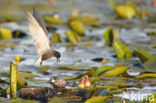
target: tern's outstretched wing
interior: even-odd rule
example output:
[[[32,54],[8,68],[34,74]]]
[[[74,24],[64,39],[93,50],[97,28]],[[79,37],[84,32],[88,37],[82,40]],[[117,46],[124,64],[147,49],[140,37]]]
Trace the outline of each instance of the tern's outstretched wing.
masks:
[[[29,29],[34,40],[34,44],[37,50],[38,55],[40,56],[44,55],[42,54],[46,52],[44,51],[51,50],[49,43],[49,40],[44,31],[41,27],[37,21],[32,15],[30,12],[27,12],[28,23],[29,25]]]
[[[46,27],[46,26],[42,18],[36,8],[33,8],[33,16],[41,27],[44,31],[48,38],[48,33]]]

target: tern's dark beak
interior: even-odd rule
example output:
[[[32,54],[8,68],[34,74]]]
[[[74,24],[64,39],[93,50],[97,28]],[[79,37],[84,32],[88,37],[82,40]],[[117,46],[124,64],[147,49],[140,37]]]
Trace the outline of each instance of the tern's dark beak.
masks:
[[[47,83],[50,83],[51,80],[48,80]]]
[[[61,62],[60,61],[59,57],[58,59],[57,57],[57,63]]]

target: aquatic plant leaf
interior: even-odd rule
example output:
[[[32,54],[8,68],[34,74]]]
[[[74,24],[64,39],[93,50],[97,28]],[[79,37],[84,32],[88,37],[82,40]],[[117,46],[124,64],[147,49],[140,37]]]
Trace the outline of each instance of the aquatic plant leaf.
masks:
[[[23,19],[18,17],[20,16],[17,17],[13,16],[2,16],[4,17],[0,17],[0,22],[18,22],[22,20]]]
[[[48,103],[67,103],[67,101],[66,101],[60,97],[55,97],[51,99],[50,99]]]
[[[100,76],[98,75],[102,74],[107,71],[113,69],[113,66],[105,65],[104,66],[100,66],[94,73],[93,76]]]
[[[4,40],[8,40],[12,39],[12,34],[11,30],[10,30],[6,28],[1,28],[0,31],[0,38]]]
[[[73,80],[78,79],[86,75],[90,76],[94,74],[93,73],[96,71],[93,69],[92,69],[87,72],[83,72],[76,76],[77,77],[71,77],[65,79],[67,80]]]
[[[113,29],[112,28],[108,28],[105,32],[104,35],[104,39],[106,43],[106,45],[111,46],[113,41],[113,35],[112,31]]]
[[[43,66],[42,66],[36,69],[39,70],[37,71],[43,72],[47,71],[50,67],[49,65],[45,65]]]
[[[120,59],[129,58],[133,56],[130,50],[126,45],[121,42],[117,41],[113,42],[113,47],[116,54],[119,60]]]
[[[101,24],[97,23],[99,22],[94,21],[92,22],[84,22],[82,23],[86,26],[96,27],[100,27]]]
[[[37,101],[29,100],[11,100],[11,102],[9,103],[39,103]]]
[[[10,66],[10,97],[14,99],[18,98],[17,97],[17,92],[16,94],[17,88],[17,64],[13,64],[11,61]]]
[[[153,48],[156,48],[156,44],[154,44],[149,47]]]
[[[47,22],[53,24],[65,24],[65,21],[60,19],[55,18],[51,16],[44,16],[43,19]]]
[[[120,44],[124,52],[125,56],[125,58],[129,58],[133,57],[133,55],[130,50],[124,43],[120,42],[119,41],[119,46]]]
[[[69,21],[79,21],[83,23],[87,22],[91,22],[98,21],[98,18],[97,17],[93,17],[86,16],[82,17],[71,17],[70,16]]]
[[[112,69],[108,71],[101,75],[101,77],[113,77],[118,76],[124,73],[129,69],[130,69],[130,67],[125,65],[120,65],[122,66],[116,66]]]
[[[68,65],[63,65],[65,66],[61,66],[60,69],[65,70],[71,70],[76,71],[81,70],[79,71],[84,71],[89,70],[84,68],[86,67],[80,66]]]
[[[109,98],[106,96],[99,96],[97,97],[93,97],[89,99],[86,101],[84,102],[87,103],[100,103],[104,102]]]
[[[17,82],[18,88],[20,85],[20,89],[22,87],[26,87],[27,86],[27,82],[21,77],[18,71],[17,72]]]
[[[156,78],[156,73],[146,73],[141,75],[140,74],[137,78],[139,79],[150,78]]]
[[[124,59],[125,54],[119,42],[117,41],[113,43],[113,47],[118,59]]]
[[[156,72],[156,59],[151,59],[147,60],[146,62],[144,62],[143,66],[145,69],[145,71],[152,72]]]
[[[38,75],[27,72],[21,72],[20,70],[19,74],[23,77],[33,77],[31,78],[36,77],[38,76]]]
[[[67,38],[70,42],[75,43],[82,41],[81,40],[81,39],[78,34],[71,30],[67,30],[66,33]]]
[[[79,21],[72,21],[71,23],[70,21],[70,26],[72,29],[74,31],[81,36],[84,36],[85,32],[85,29],[83,24]]]
[[[118,16],[126,19],[132,19],[136,14],[136,12],[134,8],[128,5],[120,5],[115,8],[115,12],[116,12]]]
[[[14,47],[18,45],[14,43],[8,43],[10,42],[6,43],[0,43],[0,47]]]
[[[138,49],[136,49],[135,48],[134,53],[143,63],[148,60],[151,59],[156,59],[156,56],[153,55],[146,52],[146,51]]]
[[[116,28],[118,29],[114,29],[112,30],[113,38],[113,42],[118,41],[118,40],[120,33],[120,28]]]
[[[52,43],[63,42],[63,40],[61,36],[60,35],[60,34],[53,32],[55,33],[52,33],[51,39]]]

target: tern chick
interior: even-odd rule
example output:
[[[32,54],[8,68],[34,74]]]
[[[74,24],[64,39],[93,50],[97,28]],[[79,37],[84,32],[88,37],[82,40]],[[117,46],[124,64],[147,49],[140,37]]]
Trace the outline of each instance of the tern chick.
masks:
[[[48,82],[53,85],[54,88],[65,88],[67,84],[66,80],[60,78],[52,77]]]

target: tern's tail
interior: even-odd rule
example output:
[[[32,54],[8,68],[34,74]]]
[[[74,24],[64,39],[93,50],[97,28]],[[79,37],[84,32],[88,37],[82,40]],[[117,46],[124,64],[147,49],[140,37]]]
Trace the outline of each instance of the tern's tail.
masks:
[[[39,63],[41,63],[41,57],[40,57],[32,64],[35,65]]]

